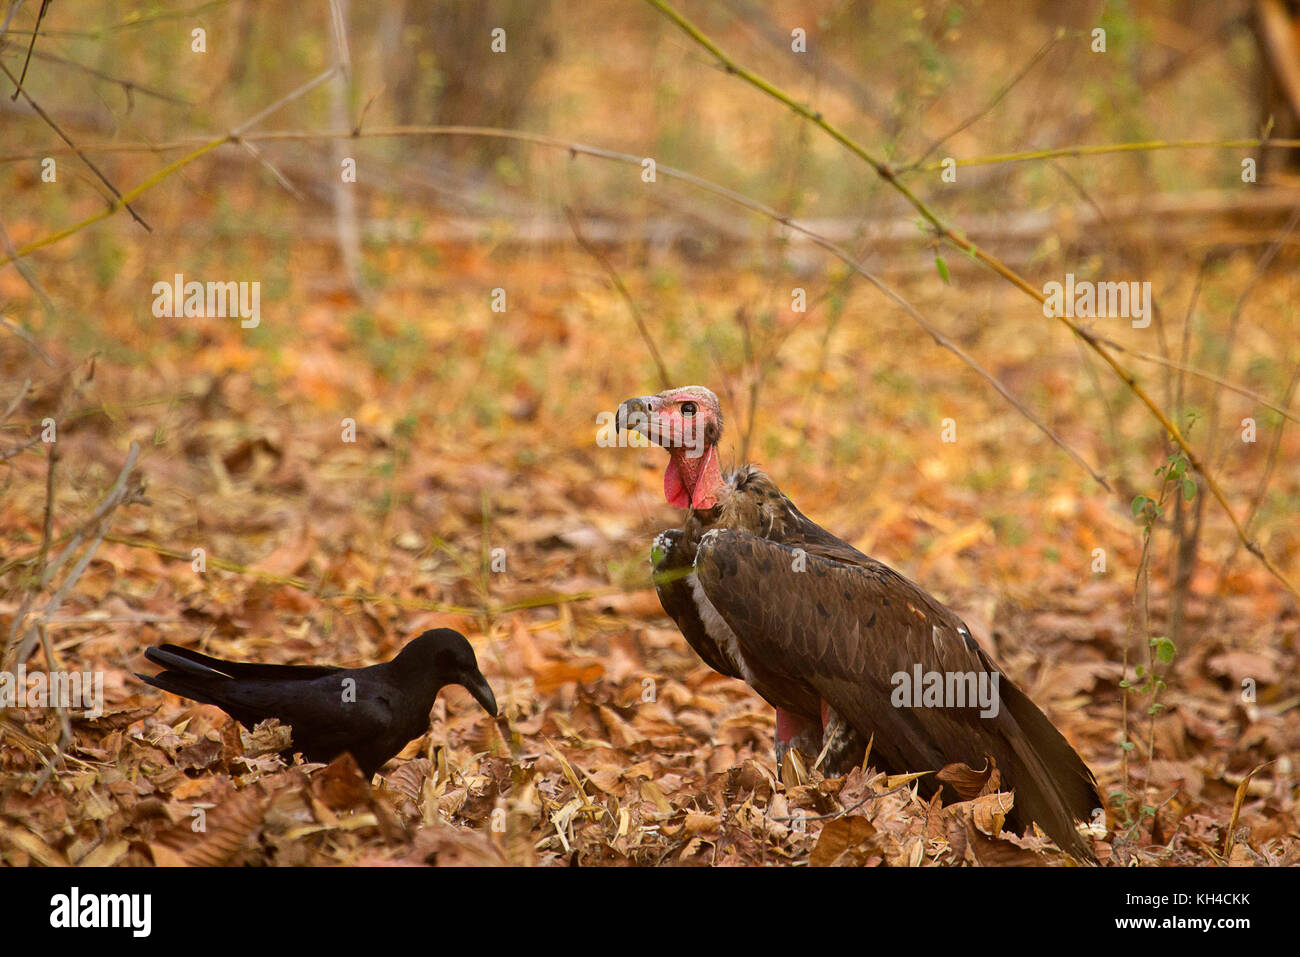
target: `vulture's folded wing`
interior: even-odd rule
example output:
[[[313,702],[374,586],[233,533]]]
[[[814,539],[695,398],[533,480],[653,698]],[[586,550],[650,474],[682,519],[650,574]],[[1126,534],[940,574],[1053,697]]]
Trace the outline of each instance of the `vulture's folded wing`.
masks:
[[[996,760],[1006,785],[1015,789],[1019,818],[1035,821],[1066,850],[1091,856],[1072,824],[1089,818],[1100,803],[1090,771],[1046,717],[1000,672],[956,615],[903,576],[872,560],[848,564],[734,530],[714,530],[702,537],[695,562],[696,578],[717,611],[734,632],[744,655],[809,686],[864,738],[874,734],[873,750],[896,771],[935,771],[958,760],[974,768],[984,767],[988,755]],[[947,695],[939,707],[921,697],[932,673],[938,674]]]
[[[661,532],[656,538],[652,550],[652,572],[656,591],[663,609],[676,623],[689,645],[715,671],[732,678],[742,678],[741,672],[707,632],[692,594],[691,575],[693,569],[680,547],[683,531],[678,528]]]

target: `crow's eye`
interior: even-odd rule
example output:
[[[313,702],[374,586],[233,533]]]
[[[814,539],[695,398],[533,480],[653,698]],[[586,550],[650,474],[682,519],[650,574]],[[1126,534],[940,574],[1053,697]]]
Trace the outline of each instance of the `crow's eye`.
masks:
[[[696,403],[688,401],[682,404],[681,409],[681,414],[685,417],[693,417],[696,413]]]

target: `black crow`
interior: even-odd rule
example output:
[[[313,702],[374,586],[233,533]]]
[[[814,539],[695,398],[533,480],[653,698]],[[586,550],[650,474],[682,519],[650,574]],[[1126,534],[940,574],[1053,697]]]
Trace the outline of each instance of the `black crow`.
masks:
[[[251,730],[258,722],[273,717],[292,727],[292,745],[285,757],[300,751],[308,761],[327,762],[349,751],[366,777],[371,776],[409,742],[429,729],[429,714],[438,692],[447,684],[461,684],[492,716],[497,716],[497,705],[490,685],[479,670],[473,650],[462,634],[446,628],[427,631],[413,640],[391,661],[363,668],[345,669],[332,666],[301,666],[229,662],[170,644],[147,648],[145,657],[167,669],[155,676],[136,675],[148,684],[199,702],[216,705]]]

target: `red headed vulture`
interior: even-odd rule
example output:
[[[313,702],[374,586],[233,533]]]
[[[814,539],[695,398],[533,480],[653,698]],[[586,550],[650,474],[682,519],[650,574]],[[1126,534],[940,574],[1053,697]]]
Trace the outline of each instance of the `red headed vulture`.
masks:
[[[1014,806],[1007,823],[1021,831],[1034,822],[1063,849],[1082,859],[1095,859],[1076,823],[1090,821],[1102,805],[1092,773],[1058,730],[979,645],[958,616],[912,581],[839,539],[805,517],[766,474],[751,464],[723,472],[717,451],[724,421],[716,395],[695,385],[625,401],[617,412],[617,426],[643,434],[669,453],[663,486],[668,503],[687,510],[682,527],[659,533],[651,553],[659,600],[693,649],[717,672],[743,680],[776,709],[776,756],[780,763],[792,746],[819,758],[827,774],[843,774],[863,760],[867,741],[872,741],[871,763],[890,773],[939,770],[958,761],[979,770],[994,759],[1004,789],[1014,790]],[[917,782],[926,797],[943,787],[946,801],[960,799],[951,786],[928,775]]]

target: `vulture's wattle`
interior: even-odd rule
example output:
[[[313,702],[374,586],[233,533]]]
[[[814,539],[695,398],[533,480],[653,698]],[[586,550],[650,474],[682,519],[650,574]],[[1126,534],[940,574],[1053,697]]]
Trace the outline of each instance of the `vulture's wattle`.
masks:
[[[1024,693],[1003,674],[955,613],[897,572],[837,538],[806,518],[761,470],[747,465],[723,474],[717,456],[723,421],[716,396],[703,387],[684,387],[622,403],[616,424],[643,434],[670,453],[663,486],[669,503],[688,510],[683,527],[658,534],[651,553],[658,598],[694,650],[717,672],[744,680],[777,709],[776,752],[779,763],[792,746],[813,758],[820,756],[826,773],[843,774],[862,761],[868,739],[872,741],[871,764],[891,773],[935,771],[958,762],[979,770],[994,758],[1004,789],[1014,791],[1014,808],[1007,822],[1021,831],[1033,821],[1064,850],[1090,861],[1095,857],[1075,823],[1090,821],[1102,805],[1092,773],[1062,735]],[[928,775],[917,782],[926,797],[943,787],[945,800],[961,799],[951,786]],[[922,695],[920,684],[935,690],[934,674],[947,694]]]

